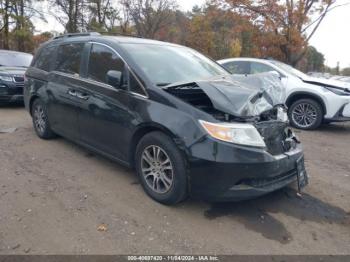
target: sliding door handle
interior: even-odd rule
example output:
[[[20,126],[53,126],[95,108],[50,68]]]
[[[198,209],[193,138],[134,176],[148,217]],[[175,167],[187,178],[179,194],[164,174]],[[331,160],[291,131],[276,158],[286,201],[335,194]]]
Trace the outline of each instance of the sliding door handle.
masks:
[[[90,96],[85,94],[77,93],[76,97],[77,95],[77,98],[84,100],[88,100]]]
[[[74,90],[68,90],[68,94],[71,96],[72,96],[76,97],[77,95],[76,91]]]

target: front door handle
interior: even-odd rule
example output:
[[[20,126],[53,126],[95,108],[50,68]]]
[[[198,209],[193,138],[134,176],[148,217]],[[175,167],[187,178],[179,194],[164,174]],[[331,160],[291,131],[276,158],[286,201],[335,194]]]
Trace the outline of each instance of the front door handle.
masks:
[[[77,98],[84,100],[88,100],[90,96],[85,94],[79,93],[76,94]]]

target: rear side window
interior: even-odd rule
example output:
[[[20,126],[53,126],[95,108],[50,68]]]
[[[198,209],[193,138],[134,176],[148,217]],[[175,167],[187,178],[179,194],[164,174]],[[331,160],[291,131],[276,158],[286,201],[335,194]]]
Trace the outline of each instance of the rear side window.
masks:
[[[223,64],[224,68],[228,70],[231,74],[249,74],[250,72],[250,62],[246,61],[236,61],[232,62],[228,62]]]
[[[66,73],[71,74],[79,74],[80,70],[81,59],[84,47],[84,43],[73,43],[69,44],[64,44],[59,46],[57,52],[57,59],[55,65],[55,70]]]
[[[125,65],[121,58],[114,52],[110,49],[104,46],[96,44],[93,44],[90,54],[88,69],[88,78],[92,79],[99,82],[105,83],[107,84],[106,76],[108,71],[112,70],[121,72],[123,81],[127,80],[122,76],[125,76],[124,71]]]
[[[35,62],[34,67],[38,68],[45,71],[49,72],[51,68],[51,63],[55,48],[56,48],[55,46],[51,46],[45,48],[40,52],[38,57]]]

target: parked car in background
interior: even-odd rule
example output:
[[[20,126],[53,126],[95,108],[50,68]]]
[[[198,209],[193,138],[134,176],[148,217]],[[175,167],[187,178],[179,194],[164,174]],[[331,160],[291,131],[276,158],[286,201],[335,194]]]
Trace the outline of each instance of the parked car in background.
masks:
[[[350,77],[348,76],[342,76],[337,79],[339,81],[345,82],[350,84]]]
[[[288,114],[291,125],[300,129],[310,130],[318,128],[322,122],[326,123],[340,121],[350,121],[350,87],[347,83],[339,81],[317,78],[313,78],[292,67],[291,66],[275,60],[271,60],[250,58],[234,58],[217,61],[232,74],[240,74],[247,75],[265,72],[275,72],[280,78],[285,88],[287,93],[285,102],[288,107]]]
[[[142,186],[150,197],[164,204],[174,204],[184,199],[189,195],[217,201],[240,200],[259,196],[286,186],[297,180],[300,187],[307,183],[307,176],[304,166],[303,152],[299,141],[288,127],[286,111],[276,98],[283,89],[280,85],[273,93],[262,92],[260,87],[249,86],[233,80],[233,76],[216,63],[192,49],[169,43],[137,38],[104,36],[94,33],[70,34],[55,38],[41,46],[27,72],[24,93],[26,107],[32,116],[34,129],[40,138],[49,139],[58,134],[116,161],[136,169]],[[265,80],[279,83],[278,78],[269,74]],[[257,79],[258,83],[265,85],[262,80]]]
[[[30,64],[32,60],[33,56],[30,54],[21,52],[5,50],[0,50],[0,103],[17,102],[23,102],[23,96],[24,74],[26,69]]]
[[[328,79],[332,77],[333,76],[329,73],[317,72],[308,72],[307,75],[309,75],[311,77],[320,78],[324,78]]]

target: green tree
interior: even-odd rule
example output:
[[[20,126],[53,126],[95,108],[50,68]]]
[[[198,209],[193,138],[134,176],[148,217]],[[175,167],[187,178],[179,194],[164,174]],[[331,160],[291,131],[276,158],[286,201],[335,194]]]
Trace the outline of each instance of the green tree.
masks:
[[[316,48],[312,46],[309,46],[307,49],[305,57],[307,62],[306,69],[305,71],[316,71],[320,72],[324,70],[324,63],[325,59],[323,54],[319,52],[318,52]]]
[[[33,43],[32,39],[34,28],[32,21],[31,21],[34,16],[39,18],[45,21],[45,19],[41,11],[36,9],[34,6],[34,1],[30,0],[0,0],[0,30],[1,48],[8,49],[13,49],[23,51],[30,51],[33,47],[32,48]]]
[[[346,67],[348,68],[343,68],[341,72],[342,75],[346,76],[350,76],[350,67]]]

